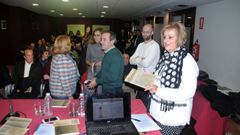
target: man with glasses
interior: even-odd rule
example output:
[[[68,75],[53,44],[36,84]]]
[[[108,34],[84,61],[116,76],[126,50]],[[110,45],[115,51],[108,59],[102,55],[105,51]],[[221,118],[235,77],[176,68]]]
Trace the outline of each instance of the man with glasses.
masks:
[[[143,27],[142,31],[142,35],[144,40],[144,42],[140,43],[137,48],[133,55],[131,56],[130,60],[130,64],[138,66],[137,67],[137,69],[142,70],[146,72],[150,72],[153,73],[158,62],[160,57],[160,47],[158,43],[152,39],[153,33],[153,28],[151,24],[145,24]],[[143,102],[146,107],[148,107],[149,99],[149,93],[144,91],[143,87],[142,89],[139,88],[138,92],[137,90],[137,94],[136,98],[140,98]]]

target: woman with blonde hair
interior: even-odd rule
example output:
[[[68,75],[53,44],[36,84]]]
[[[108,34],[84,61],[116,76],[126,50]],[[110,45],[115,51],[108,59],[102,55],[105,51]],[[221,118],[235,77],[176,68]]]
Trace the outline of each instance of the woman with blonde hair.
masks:
[[[80,76],[79,73],[76,63],[69,54],[69,53],[71,49],[71,41],[69,36],[65,35],[61,35],[56,38],[53,48],[54,55],[52,59],[50,71],[50,90],[51,94],[54,98],[65,99],[72,98],[72,96],[76,91],[77,82],[78,82]]]
[[[164,53],[162,57],[158,63],[156,67],[155,73],[156,79],[154,83],[151,87],[148,87],[144,90],[148,90],[151,94],[151,99],[149,111],[152,116],[157,122],[161,128],[162,135],[179,135],[186,124],[189,124],[191,115],[193,97],[195,93],[197,84],[197,78],[199,69],[197,64],[193,58],[187,51],[185,47],[186,40],[187,34],[184,25],[178,22],[174,22],[164,26],[161,32],[161,39],[162,45],[165,49]]]

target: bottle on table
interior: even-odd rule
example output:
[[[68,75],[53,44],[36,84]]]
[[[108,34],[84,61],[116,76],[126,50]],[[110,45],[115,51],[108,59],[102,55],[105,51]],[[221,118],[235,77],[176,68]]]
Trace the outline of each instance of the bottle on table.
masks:
[[[53,115],[52,106],[52,98],[50,94],[51,93],[46,93],[46,95],[44,99],[44,114],[45,116],[49,116]]]
[[[84,117],[85,115],[84,102],[84,94],[82,93],[80,93],[79,97],[79,101],[78,114],[79,116]]]

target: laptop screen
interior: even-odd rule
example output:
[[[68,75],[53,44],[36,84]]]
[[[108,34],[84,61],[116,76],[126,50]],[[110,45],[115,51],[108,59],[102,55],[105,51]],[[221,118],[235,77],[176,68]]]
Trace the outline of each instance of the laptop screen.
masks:
[[[131,118],[131,109],[130,104],[131,106],[130,97],[130,93],[120,93],[122,94],[114,95],[98,95],[91,96],[87,98],[86,113],[87,121],[102,122],[116,121],[123,120],[130,120]]]

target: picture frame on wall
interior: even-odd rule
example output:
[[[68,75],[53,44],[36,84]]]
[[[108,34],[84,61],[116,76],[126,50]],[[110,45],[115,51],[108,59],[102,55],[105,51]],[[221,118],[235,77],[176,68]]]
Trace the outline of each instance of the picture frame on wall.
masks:
[[[7,28],[7,24],[6,20],[1,20],[1,30],[6,30]]]

